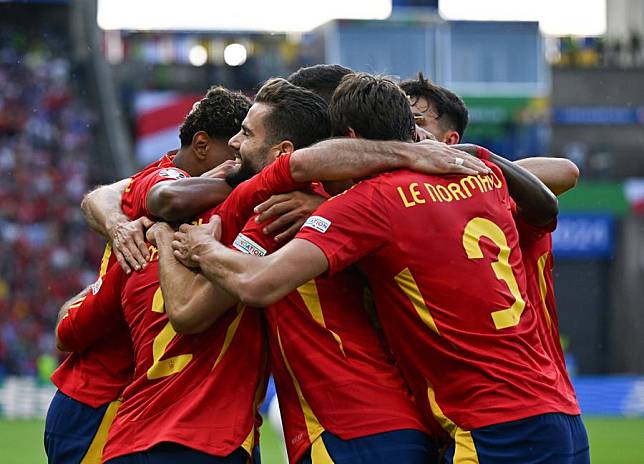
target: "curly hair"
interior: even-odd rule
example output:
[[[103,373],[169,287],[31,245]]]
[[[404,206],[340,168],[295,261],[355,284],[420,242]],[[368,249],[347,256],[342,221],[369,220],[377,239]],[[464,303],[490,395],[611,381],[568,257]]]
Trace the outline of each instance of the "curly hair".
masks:
[[[281,78],[275,78],[267,81],[260,89],[255,98],[256,103],[266,104],[272,107],[272,111],[265,117],[264,123],[268,131],[272,135],[271,140],[275,142],[282,140],[290,140],[294,145],[296,149],[303,148],[330,136],[330,125],[326,103],[323,98],[311,91],[292,84]]]
[[[195,134],[200,131],[205,131],[211,138],[228,140],[238,132],[245,117],[251,105],[251,101],[240,92],[234,92],[221,86],[214,86],[209,89],[204,97],[197,102],[180,127],[179,134],[182,147],[191,144]]]
[[[344,77],[333,95],[329,108],[333,136],[345,136],[350,127],[361,137],[376,140],[392,140],[409,141],[413,140],[415,132],[415,124],[413,114],[407,97],[397,84],[385,77],[371,75],[367,73],[354,73]]]
[[[433,107],[437,114],[437,118],[444,128],[454,130],[462,137],[469,120],[468,111],[462,99],[457,95],[446,88],[435,84],[425,78],[422,72],[420,72],[417,79],[409,80],[403,82],[399,85],[411,99],[413,105],[420,98],[425,98],[429,104]]]

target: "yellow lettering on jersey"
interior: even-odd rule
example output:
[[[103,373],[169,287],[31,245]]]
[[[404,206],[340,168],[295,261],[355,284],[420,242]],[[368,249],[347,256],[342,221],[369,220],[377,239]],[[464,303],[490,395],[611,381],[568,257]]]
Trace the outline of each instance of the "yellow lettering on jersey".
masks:
[[[153,363],[147,372],[147,379],[152,380],[165,377],[181,371],[192,360],[193,354],[188,354],[180,355],[161,360],[167,348],[176,334],[176,333],[169,320],[162,330],[155,338],[153,342]],[[158,313],[165,313],[164,302],[161,288],[158,288],[153,296],[152,307],[152,311]]]
[[[456,200],[464,199],[462,200],[464,200],[468,198],[461,190],[459,184],[455,183],[452,182],[447,185],[447,188],[454,198]]]
[[[154,260],[158,260],[158,249],[155,247],[151,245],[149,245],[148,248],[150,255],[148,259],[148,262],[153,262]]]
[[[325,322],[316,284],[314,278],[297,288],[297,290],[304,302],[310,314],[317,323],[329,331],[338,345],[343,355],[346,357],[342,341],[338,334],[332,330],[327,328]]]
[[[438,193],[433,185],[428,183],[424,183],[424,185],[431,198],[433,202],[442,202],[442,200],[438,194]]]
[[[427,307],[424,299],[409,268],[404,268],[399,274],[394,277],[394,279],[403,292],[409,299],[420,318],[430,329],[438,335],[440,334],[431,314]]]
[[[420,196],[420,192],[418,189],[418,183],[414,182],[409,185],[409,190],[412,197],[417,204],[423,204],[427,201]]]
[[[408,208],[429,203],[460,201],[472,198],[473,194],[477,192],[483,193],[497,189],[501,189],[503,186],[501,179],[493,172],[490,174],[464,177],[457,182],[451,182],[446,185],[423,182],[424,190],[419,189],[419,183],[413,182],[406,186],[397,186],[397,191],[402,201],[405,208]]]
[[[203,218],[199,218],[198,220],[195,220],[190,223],[193,225],[194,225],[198,226],[203,224]]]
[[[510,308],[494,311],[490,314],[498,330],[518,325],[522,313],[525,307],[525,302],[522,297],[513,271],[509,263],[510,249],[508,245],[506,236],[498,225],[488,219],[478,217],[470,220],[465,228],[462,239],[463,246],[469,259],[483,259],[483,253],[480,243],[481,237],[488,237],[499,249],[496,262],[492,262],[491,266],[497,279],[504,281],[515,300]]]
[[[548,310],[546,302],[547,290],[547,286],[544,272],[549,253],[545,252],[537,261],[538,273],[539,288],[542,306],[544,312],[549,332],[552,330],[552,322],[550,314]]]
[[[406,197],[402,187],[398,186],[397,190],[403,202],[403,205],[407,208],[412,207],[417,205],[414,201],[409,201]]]
[[[451,202],[453,198],[451,194],[444,185],[438,185],[437,184],[436,189],[442,200],[447,202]]]

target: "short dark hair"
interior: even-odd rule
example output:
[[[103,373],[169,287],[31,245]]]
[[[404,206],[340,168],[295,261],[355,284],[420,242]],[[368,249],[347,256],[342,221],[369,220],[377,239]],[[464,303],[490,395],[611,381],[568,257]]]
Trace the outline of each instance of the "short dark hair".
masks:
[[[312,66],[303,67],[288,76],[287,80],[294,85],[308,89],[315,93],[324,99],[328,105],[335,90],[344,76],[353,73],[352,69],[336,64],[320,64]]]
[[[459,96],[446,88],[435,84],[425,78],[421,71],[416,79],[404,81],[400,86],[411,99],[413,105],[419,98],[424,97],[437,113],[437,119],[442,123],[444,128],[454,130],[458,133],[461,139],[467,126],[469,118],[468,110],[463,101]]]
[[[271,136],[272,142],[284,140],[290,140],[294,145],[295,149],[302,148],[329,137],[330,133],[330,125],[327,104],[322,98],[311,91],[294,85],[281,78],[274,78],[265,82],[256,95],[255,102],[272,106],[272,111],[265,118],[264,123]]]
[[[381,140],[395,140],[408,141],[413,140],[415,133],[415,124],[413,114],[407,97],[397,84],[383,76],[374,76],[367,73],[354,73],[344,77],[335,92],[329,106],[329,113],[331,121],[332,133],[337,136],[345,136],[350,127],[360,136],[368,139]]]
[[[187,146],[191,144],[195,134],[200,131],[205,131],[211,138],[228,140],[240,130],[242,122],[246,116],[251,105],[251,101],[240,92],[234,92],[221,86],[213,86],[186,117],[179,130],[181,146]]]

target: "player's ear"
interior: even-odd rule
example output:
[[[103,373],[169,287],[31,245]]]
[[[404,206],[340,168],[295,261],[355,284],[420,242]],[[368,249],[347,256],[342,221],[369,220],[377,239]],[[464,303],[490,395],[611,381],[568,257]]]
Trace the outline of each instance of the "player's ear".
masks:
[[[200,159],[206,159],[209,146],[211,141],[208,135],[205,131],[199,131],[194,134],[191,145],[192,149],[196,156]]]
[[[277,145],[276,148],[278,148],[279,152],[278,156],[289,154],[295,151],[294,145],[291,141],[287,140],[284,140]]]
[[[352,138],[359,138],[359,136],[357,133],[353,128],[349,127],[347,131],[347,137]]]
[[[445,133],[442,141],[448,145],[452,145],[457,144],[460,142],[460,136],[458,132],[451,130]]]

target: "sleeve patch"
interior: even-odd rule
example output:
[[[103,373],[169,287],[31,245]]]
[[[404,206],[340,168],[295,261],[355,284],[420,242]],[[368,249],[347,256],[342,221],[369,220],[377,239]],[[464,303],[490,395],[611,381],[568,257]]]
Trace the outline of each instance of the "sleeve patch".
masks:
[[[176,169],[172,168],[165,168],[160,170],[158,174],[160,177],[164,177],[174,179],[181,179],[187,177],[182,172]]]
[[[248,237],[241,233],[239,233],[235,239],[233,245],[236,249],[247,254],[261,257],[266,255],[266,250],[254,241]]]
[[[302,229],[306,227],[312,228],[322,233],[325,233],[331,225],[331,221],[320,216],[310,216],[307,220],[302,227]]]
[[[102,277],[98,277],[100,278],[93,284],[90,287],[93,295],[96,295],[99,291],[101,287],[103,282]]]

